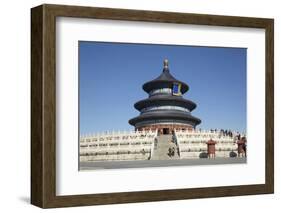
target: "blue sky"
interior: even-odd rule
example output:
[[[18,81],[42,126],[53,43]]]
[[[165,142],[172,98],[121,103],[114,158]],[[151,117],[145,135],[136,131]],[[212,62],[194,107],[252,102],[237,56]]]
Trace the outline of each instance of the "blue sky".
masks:
[[[128,124],[128,120],[140,114],[133,106],[135,102],[148,97],[147,93],[142,90],[142,85],[146,82],[158,77],[161,73],[163,68],[163,61],[166,57],[169,61],[170,73],[176,78],[188,84],[190,88],[184,97],[195,102],[198,107],[191,113],[203,121],[197,128],[208,129],[229,129],[241,131],[246,131],[246,64],[247,50],[244,48],[223,48],[188,46],[164,45],[134,44],[114,43],[93,42],[79,41],[79,94],[80,104],[79,108],[80,126],[80,134],[99,132],[109,130],[129,130],[135,128]]]

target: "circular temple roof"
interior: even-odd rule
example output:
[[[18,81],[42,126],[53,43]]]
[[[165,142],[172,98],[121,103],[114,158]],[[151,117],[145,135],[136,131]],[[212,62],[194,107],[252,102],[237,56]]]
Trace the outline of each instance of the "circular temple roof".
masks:
[[[171,75],[169,71],[168,65],[168,61],[166,58],[164,61],[164,66],[163,71],[160,76],[153,80],[145,83],[143,86],[143,90],[147,92],[148,94],[151,90],[155,89],[164,88],[168,88],[166,87],[172,88],[172,87],[174,83],[178,83],[181,84],[181,93],[183,94],[188,91],[189,88],[187,84],[183,82],[178,80]]]
[[[182,96],[189,88],[187,84],[176,79],[170,74],[168,66],[168,61],[166,58],[164,61],[164,66],[162,74],[157,78],[144,84],[143,88],[148,94],[151,90],[165,88],[169,88],[173,89],[173,84],[177,83],[181,84],[181,94],[177,96],[169,93],[165,94],[149,95],[149,98],[142,100],[138,101],[134,106],[137,110],[142,111],[143,108],[154,106],[177,106],[182,107],[191,111],[196,108],[196,104],[189,100],[184,99]],[[201,120],[184,111],[169,109],[164,110],[159,109],[152,111],[147,111],[143,112],[138,116],[129,120],[129,124],[135,126],[141,123],[150,122],[156,122],[156,123],[169,121],[170,122],[176,121],[181,123],[190,125],[195,126],[201,123]]]

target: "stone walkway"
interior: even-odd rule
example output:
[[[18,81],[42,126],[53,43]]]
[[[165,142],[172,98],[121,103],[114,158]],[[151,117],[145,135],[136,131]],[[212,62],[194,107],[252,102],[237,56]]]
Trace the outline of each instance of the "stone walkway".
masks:
[[[178,151],[177,153],[178,148],[176,144],[172,142],[172,135],[161,135],[157,137],[157,144],[154,148],[153,154],[151,158],[151,160],[172,160],[179,159]],[[173,150],[174,150],[174,154],[173,156],[171,152]],[[170,149],[170,153],[169,151]]]

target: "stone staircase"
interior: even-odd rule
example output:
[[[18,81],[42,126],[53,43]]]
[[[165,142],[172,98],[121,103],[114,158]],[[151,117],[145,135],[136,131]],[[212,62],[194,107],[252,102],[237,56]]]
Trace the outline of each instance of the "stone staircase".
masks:
[[[176,144],[172,142],[172,135],[161,135],[157,137],[157,145],[154,146],[154,149],[153,154],[151,158],[151,160],[166,160],[179,159],[178,151],[177,147],[178,148]],[[172,150],[174,150],[174,155],[170,155],[173,154],[170,152],[169,154],[169,149]]]

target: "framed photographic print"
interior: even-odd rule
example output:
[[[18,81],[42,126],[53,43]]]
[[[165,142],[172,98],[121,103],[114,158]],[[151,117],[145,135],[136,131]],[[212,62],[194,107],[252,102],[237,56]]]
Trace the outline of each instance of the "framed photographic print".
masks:
[[[169,200],[274,193],[274,48],[274,19],[193,14],[57,5],[42,5],[31,9],[31,97],[31,204],[44,208]]]

